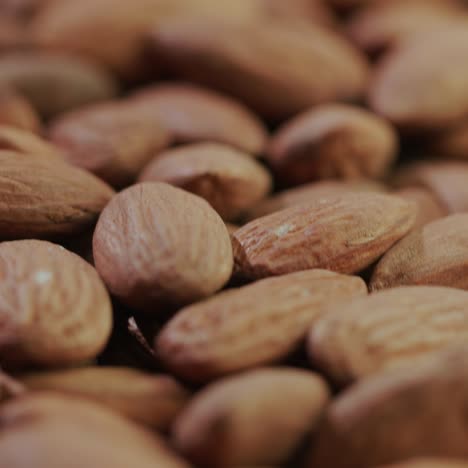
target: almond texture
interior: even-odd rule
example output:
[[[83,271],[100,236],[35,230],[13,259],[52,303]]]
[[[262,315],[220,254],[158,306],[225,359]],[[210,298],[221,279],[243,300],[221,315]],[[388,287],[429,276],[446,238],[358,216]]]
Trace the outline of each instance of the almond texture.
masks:
[[[158,356],[169,369],[184,378],[196,381],[204,381],[233,372],[278,361],[298,348],[310,327],[323,312],[326,305],[331,301],[341,301],[367,294],[366,284],[359,278],[320,270],[311,270],[263,280],[239,289],[227,290],[207,300],[181,310],[163,329],[155,341],[155,349]]]
[[[7,367],[18,367],[26,365],[54,366],[75,364],[85,360],[94,358],[103,348],[109,336],[112,325],[112,311],[109,297],[102,282],[94,269],[81,258],[57,245],[48,242],[35,240],[5,242],[0,244],[0,275],[3,279],[0,286],[0,321],[2,325],[0,335],[0,362]]]
[[[111,292],[129,306],[155,313],[163,306],[179,306],[199,300],[212,294],[226,283],[231,274],[233,262],[230,238],[224,223],[216,212],[201,198],[167,184],[147,182],[133,186],[117,194],[106,207],[98,221],[93,240],[93,250],[96,267]]]
[[[361,271],[376,260],[411,229],[414,223],[417,210],[415,205],[395,196],[370,193],[349,194],[321,199],[283,210],[250,222],[233,234],[233,241],[236,266],[239,275],[253,279],[313,268],[323,268],[342,273],[353,273]]]

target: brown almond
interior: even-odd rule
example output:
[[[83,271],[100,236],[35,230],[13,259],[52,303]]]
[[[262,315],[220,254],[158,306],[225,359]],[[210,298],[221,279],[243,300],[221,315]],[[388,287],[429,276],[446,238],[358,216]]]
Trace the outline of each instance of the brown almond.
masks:
[[[0,90],[0,125],[10,126],[36,133],[40,132],[41,126],[40,118],[37,113],[28,100],[19,94],[11,90]]]
[[[116,94],[117,90],[116,84],[113,79],[103,68],[73,56],[53,53],[23,51],[4,54],[0,57],[0,87],[12,88],[26,97],[37,111],[44,117],[49,118],[61,113],[91,102],[110,98]]]
[[[425,188],[421,187],[408,187],[403,189],[398,190],[394,194],[410,202],[414,202],[418,207],[418,215],[415,223],[412,229],[416,229],[425,225],[435,220],[443,217],[447,215],[447,211],[443,206],[431,192]]]
[[[270,24],[248,23],[236,23],[228,21],[181,20],[163,23],[152,32],[152,40],[155,52],[155,59],[164,63],[180,77],[209,86],[236,96],[261,115],[275,119],[287,117],[319,103],[360,96],[366,86],[368,66],[363,56],[341,37],[329,29],[314,25],[303,27],[275,22]]]
[[[465,59],[468,52],[468,30],[466,26],[451,26],[420,34],[403,44],[388,55],[378,67],[372,84],[369,91],[369,102],[372,109],[403,129],[414,130],[425,130],[442,129],[455,124],[468,115],[468,63]]]
[[[317,319],[330,301],[341,301],[367,294],[367,287],[361,278],[341,275],[323,270],[309,270],[273,278],[265,279],[239,289],[227,290],[207,300],[182,309],[163,329],[155,341],[155,349],[158,356],[171,371],[187,379],[201,382],[230,373],[280,360],[298,348],[309,328]]]
[[[329,393],[325,381],[319,376],[311,372],[289,368],[264,368],[221,380],[205,388],[197,394],[176,421],[174,429],[174,445],[191,461],[198,466],[235,467],[248,464],[261,466],[283,463],[293,454],[310,431],[315,429],[328,401]]]
[[[92,400],[107,406],[139,423],[161,430],[166,430],[180,411],[188,399],[188,393],[170,376],[150,374],[130,368],[118,367],[86,367],[82,368],[28,374],[20,376],[19,380],[27,389],[35,391],[50,391],[73,395]]]
[[[0,199],[4,203],[0,204],[0,238],[5,239],[28,238],[48,238],[79,233],[94,223],[101,211],[113,195],[112,189],[91,174],[63,163],[54,158],[34,157],[30,155],[9,151],[0,151]]]
[[[463,460],[450,459],[434,458],[415,458],[408,461],[399,462],[380,468],[468,468],[468,462]]]
[[[468,211],[468,186],[466,182],[468,175],[468,164],[463,162],[441,161],[425,161],[409,165],[400,169],[395,176],[394,183],[399,187],[418,186],[428,189],[440,203],[445,211],[449,213],[465,212]]]
[[[323,268],[342,273],[355,273],[364,269],[375,261],[412,228],[416,215],[416,206],[394,196],[374,193],[349,193],[344,195],[321,199],[289,208],[257,219],[245,225],[233,234],[233,239],[235,262],[239,275],[253,279],[313,268]]]
[[[468,290],[468,214],[455,214],[432,222],[411,233],[400,241],[387,252],[375,267],[370,284],[371,291],[405,285],[432,285],[445,286]]]
[[[297,116],[280,128],[273,137],[269,146],[267,159],[281,181],[290,184],[299,184],[318,179],[335,178],[351,179],[362,178],[381,178],[386,174],[395,159],[398,148],[398,137],[394,129],[383,119],[363,109],[343,104],[329,104],[314,108]]]
[[[157,435],[136,425],[103,406],[90,401],[68,396],[45,392],[23,396],[0,406],[0,468],[30,468],[32,459],[35,468],[67,467],[74,468],[86,468],[102,466],[117,468],[126,468],[136,465],[140,468],[189,468],[188,464],[168,449],[162,439]]]
[[[272,183],[270,174],[258,163],[248,155],[225,145],[210,143],[200,143],[178,147],[159,154],[148,164],[139,177],[139,181],[165,182],[180,187],[205,199],[220,215],[225,220],[235,220],[243,213],[266,196],[271,189]]]
[[[324,180],[281,191],[262,201],[253,207],[246,215],[246,220],[252,220],[299,204],[318,200],[324,198],[335,196],[351,192],[386,192],[386,187],[382,184],[376,181],[364,180],[352,180],[346,181],[328,180]]]
[[[358,298],[346,304],[342,303],[326,311],[321,319],[314,324],[309,335],[309,353],[312,361],[339,383],[345,383],[362,378],[370,374],[398,366],[417,366],[419,361],[432,355],[451,344],[466,341],[468,334],[468,292],[456,289],[432,286],[411,286],[396,288],[378,292],[364,298]]]
[[[359,47],[369,53],[384,52],[397,46],[403,41],[415,35],[458,22],[467,14],[461,4],[455,0],[397,0],[387,1],[371,1],[362,9],[352,15],[346,26],[348,34]]]
[[[51,141],[62,149],[66,160],[76,166],[89,170],[110,184],[116,187],[123,187],[133,183],[144,166],[153,158],[155,154],[168,146],[170,141],[170,137],[167,131],[154,120],[149,120],[143,115],[132,111],[125,101],[93,105],[63,116],[53,123],[49,131]]]
[[[468,350],[464,347],[441,355],[422,364],[370,377],[356,384],[340,396],[329,406],[317,438],[313,443],[312,455],[306,467],[363,468],[394,463],[414,457],[434,457],[467,459],[468,455],[466,442],[468,435],[464,411],[467,405],[468,385]]]
[[[48,242],[35,240],[5,242],[0,244],[0,275],[3,279],[0,286],[1,305],[0,310],[0,319],[3,324],[0,335],[0,362],[7,367],[17,367],[25,365],[55,366],[75,364],[85,360],[94,358],[103,348],[110,334],[112,325],[112,310],[110,300],[105,287],[94,269],[81,258],[59,246]]]
[[[233,263],[230,237],[222,220],[206,201],[199,197],[167,184],[147,182],[135,185],[117,194],[104,209],[96,227],[93,242],[93,250],[96,267],[111,292],[129,306],[154,313],[160,312],[162,306],[181,306],[209,296],[222,287],[228,280],[231,274]]]
[[[134,95],[131,102],[137,113],[145,113],[148,119],[159,121],[170,133],[176,143],[193,143],[207,141],[227,144],[251,154],[256,155],[263,153],[268,133],[263,124],[247,107],[233,99],[209,89],[189,84],[179,83],[174,83],[155,86],[141,90]]]

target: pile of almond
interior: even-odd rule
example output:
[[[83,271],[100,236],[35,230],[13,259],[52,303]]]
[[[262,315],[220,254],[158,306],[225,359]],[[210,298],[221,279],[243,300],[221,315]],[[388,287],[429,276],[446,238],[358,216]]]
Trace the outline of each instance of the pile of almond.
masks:
[[[468,468],[468,3],[461,0],[0,0],[0,468]]]

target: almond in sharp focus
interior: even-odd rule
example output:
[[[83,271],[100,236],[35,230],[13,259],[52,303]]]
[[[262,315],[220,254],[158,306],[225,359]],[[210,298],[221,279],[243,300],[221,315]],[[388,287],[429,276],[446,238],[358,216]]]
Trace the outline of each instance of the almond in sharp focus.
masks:
[[[163,375],[153,375],[129,368],[119,367],[87,367],[75,369],[28,374],[20,376],[19,381],[24,384],[26,388],[35,391],[51,391],[74,395],[93,400],[107,406],[140,423],[154,428],[163,430],[167,429],[188,399],[188,394],[173,378]]]
[[[384,176],[395,159],[398,148],[398,138],[394,129],[384,120],[363,109],[344,104],[328,104],[310,110],[294,118],[279,129],[270,144],[267,159],[281,180],[287,183],[298,184],[318,179],[333,178],[355,179],[360,178],[380,178]]]
[[[237,23],[229,21],[181,20],[163,23],[153,31],[152,38],[156,59],[165,63],[182,78],[210,86],[236,96],[262,115],[274,119],[286,117],[322,102],[357,97],[363,92],[367,80],[368,66],[363,56],[341,37],[332,31],[315,25],[303,27],[276,22],[261,24],[255,22]]]
[[[298,348],[311,324],[315,322],[330,301],[340,301],[367,294],[366,284],[359,278],[320,270],[309,270],[279,277],[266,279],[244,287],[223,292],[203,302],[198,303],[181,310],[163,329],[155,341],[156,354],[171,371],[187,379],[201,382],[233,372],[279,361]]]
[[[0,244],[0,275],[3,279],[0,286],[1,305],[0,310],[0,320],[3,324],[0,335],[0,364],[13,368],[30,365],[49,366],[69,365],[94,358],[103,348],[109,336],[112,325],[112,310],[110,300],[105,287],[94,269],[82,259],[59,246],[48,242],[35,240],[5,242]]]
[[[43,392],[26,395],[0,406],[0,468],[30,468],[32,459],[35,468],[67,467],[84,468],[103,466],[117,468],[127,468],[131,466],[142,468],[189,468],[188,464],[168,449],[162,439],[156,434],[134,424],[105,407],[91,401],[49,392]]]
[[[346,383],[379,371],[386,370],[396,366],[413,365],[452,344],[466,341],[468,334],[468,292],[456,289],[431,286],[411,286],[391,289],[375,293],[365,298],[358,298],[346,304],[342,304],[330,308],[312,328],[309,337],[309,352],[312,362],[320,367],[337,382]]]
[[[40,118],[35,110],[27,99],[12,90],[0,90],[0,125],[6,125],[33,132],[39,132],[41,128]]]
[[[373,376],[358,383],[340,396],[329,406],[317,438],[313,442],[312,455],[306,467],[361,468],[384,465],[419,456],[464,459],[468,457],[467,441],[468,434],[464,412],[467,405],[468,385],[468,355],[466,346],[443,354],[419,365]],[[425,468],[432,465],[418,465]]]
[[[174,444],[188,459],[199,466],[234,467],[234,466],[280,464],[288,460],[308,434],[316,427],[328,400],[328,390],[325,381],[318,375],[307,371],[284,368],[264,368],[221,380],[207,387],[197,394],[178,418],[174,427]]]
[[[165,306],[180,306],[207,297],[223,286],[230,277],[233,265],[231,241],[223,221],[204,199],[167,184],[147,182],[135,185],[117,194],[105,208],[98,222],[93,239],[93,250],[96,267],[111,292],[129,306],[155,313]]]
[[[414,223],[417,209],[415,205],[395,196],[372,193],[349,193],[344,195],[321,199],[289,208],[255,220],[245,225],[233,234],[233,242],[236,267],[239,275],[253,279],[313,268],[323,268],[342,273],[355,273],[364,269],[375,261],[410,230]]]
[[[165,182],[182,188],[207,200],[223,219],[232,220],[237,218],[255,204],[265,197],[271,188],[272,182],[269,173],[257,162],[248,155],[225,145],[210,143],[201,143],[179,147],[159,154],[143,171],[139,178],[140,181],[148,181]]]
[[[148,119],[144,116],[129,109],[126,101],[93,105],[61,117],[55,121],[49,131],[49,135],[52,141],[63,150],[65,157],[71,164],[89,170],[115,187],[122,187],[134,182],[139,172],[154,156],[158,152],[169,145],[169,133],[159,125],[157,121]]]
[[[134,95],[130,105],[135,108],[135,112],[144,113],[149,120],[155,120],[161,123],[170,133],[176,143],[191,143],[205,141],[224,143],[255,155],[262,153],[266,144],[267,132],[263,124],[247,107],[228,96],[223,95],[209,89],[189,84],[176,83],[155,86],[141,90]]]
[[[0,151],[0,218],[0,238],[7,239],[47,237],[48,238],[79,233],[94,223],[102,209],[113,195],[112,189],[91,174],[63,163],[54,158],[34,157],[30,155],[9,151]]]

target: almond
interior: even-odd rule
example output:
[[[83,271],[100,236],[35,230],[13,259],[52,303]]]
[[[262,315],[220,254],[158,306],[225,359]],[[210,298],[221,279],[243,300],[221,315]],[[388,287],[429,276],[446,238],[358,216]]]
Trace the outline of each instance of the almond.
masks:
[[[384,176],[395,159],[398,148],[398,137],[395,131],[386,121],[363,109],[344,104],[329,104],[314,108],[293,118],[277,131],[270,144],[267,159],[281,180],[290,184],[298,184],[318,179],[333,178],[355,179],[364,177],[377,178]]]
[[[351,180],[345,181],[327,180],[310,183],[279,192],[260,202],[249,211],[246,216],[247,220],[251,220],[303,203],[319,200],[325,198],[343,194],[350,192],[386,192],[385,186],[376,181],[364,180]]]
[[[112,310],[109,297],[102,282],[94,269],[82,259],[59,246],[48,242],[35,240],[5,242],[0,244],[0,275],[3,279],[0,286],[1,305],[0,310],[0,320],[3,324],[0,335],[0,362],[9,367],[17,367],[25,365],[55,366],[75,364],[85,360],[94,358],[103,348],[109,336],[112,325]]]
[[[131,184],[145,165],[153,158],[156,153],[168,146],[170,138],[168,132],[155,121],[146,119],[144,115],[132,112],[125,101],[94,105],[71,113],[61,117],[55,121],[50,129],[49,134],[52,141],[63,150],[66,159],[73,165],[87,169],[115,187],[122,187]]]
[[[342,275],[322,270],[308,270],[279,277],[266,279],[238,289],[227,290],[207,300],[182,309],[163,329],[155,341],[156,353],[167,367],[184,378],[201,382],[230,373],[280,360],[298,348],[311,324],[315,322],[330,301],[340,301],[367,294],[366,285],[360,278]]]
[[[455,214],[450,216],[434,221],[413,232],[400,241],[386,253],[376,266],[371,279],[370,288],[374,290],[394,287],[402,285],[433,285],[446,286],[463,289],[468,289],[468,238],[467,234],[468,224],[468,214]]]
[[[66,111],[94,101],[110,98],[116,94],[117,90],[116,84],[111,76],[103,69],[76,57],[60,54],[33,52],[23,51],[4,54],[0,57],[0,87],[6,87],[11,88],[24,95],[42,116],[49,118]]]
[[[30,468],[32,459],[35,468],[67,467],[86,468],[101,466],[117,468],[127,468],[131,466],[142,468],[190,468],[187,464],[168,449],[160,437],[153,433],[137,426],[104,407],[90,401],[48,393],[39,393],[19,398],[0,406],[0,468]]]
[[[464,459],[468,457],[467,439],[468,433],[464,413],[467,404],[468,386],[468,350],[464,347],[436,357],[423,364],[374,376],[359,382],[339,397],[329,406],[324,419],[324,423],[318,435],[308,467],[363,468],[383,465],[420,456]]]
[[[107,406],[140,423],[158,429],[167,429],[183,406],[188,398],[187,392],[171,377],[162,375],[153,375],[129,368],[117,367],[86,367],[84,368],[29,374],[21,376],[19,380],[28,389],[36,391],[50,391],[73,395],[92,400]]]
[[[439,201],[446,212],[451,213],[463,212],[468,211],[468,187],[465,180],[468,176],[468,164],[462,162],[424,161],[423,162],[415,163],[402,168],[397,174],[394,182],[401,187],[416,186],[423,187],[431,191],[435,198]]]
[[[6,125],[33,132],[39,132],[41,128],[40,118],[35,110],[27,99],[14,91],[4,89],[6,90],[0,90],[0,125]]]
[[[268,172],[248,155],[224,145],[211,143],[199,143],[179,147],[159,154],[155,159],[146,166],[139,178],[140,181],[146,181],[165,182],[180,187],[205,199],[220,215],[224,220],[232,220],[237,218],[244,212],[265,197],[270,190],[273,183]]]
[[[238,376],[227,378],[210,385],[197,394],[177,420],[174,429],[174,444],[190,460],[200,466],[232,467],[249,464],[261,466],[284,463],[295,451],[308,433],[315,428],[328,401],[328,390],[325,381],[319,376],[310,372],[289,368],[266,368],[248,372]],[[272,445],[272,440],[277,441]]]
[[[163,306],[181,306],[209,296],[224,285],[230,277],[233,263],[231,242],[227,229],[218,214],[201,198],[167,184],[147,182],[133,186],[117,194],[106,207],[98,221],[93,240],[93,250],[96,267],[111,292],[130,307],[155,313]]]
[[[372,193],[349,193],[344,195],[321,199],[289,208],[255,220],[245,225],[233,234],[235,260],[239,275],[253,279],[313,268],[323,268],[342,273],[355,273],[364,269],[376,260],[411,229],[415,220],[416,212],[415,206],[395,196]]]
[[[91,174],[58,161],[54,158],[32,157],[28,154],[5,151],[0,151],[0,217],[1,239],[44,237],[52,237],[80,232],[94,223],[102,209],[113,195],[112,189]]]
[[[363,56],[342,38],[331,30],[315,25],[304,27],[279,23],[261,24],[256,22],[208,21],[181,19],[163,23],[152,32],[152,39],[156,60],[161,61],[180,77],[209,86],[236,96],[260,114],[271,119],[284,118],[322,102],[358,97],[366,86],[368,66]]]
[[[383,467],[381,468],[468,468],[468,463],[467,461],[451,459],[433,458],[416,458],[405,462],[398,462],[394,464]]]
[[[148,119],[159,121],[170,133],[176,143],[193,143],[207,141],[227,144],[246,152],[256,155],[262,153],[266,144],[267,132],[262,122],[244,105],[229,97],[208,89],[189,84],[179,83],[174,83],[155,86],[141,90],[134,95],[130,105],[135,108],[135,112],[144,113]]]
[[[420,361],[454,343],[466,341],[468,334],[468,292],[450,288],[425,286],[412,286],[391,289],[376,293],[364,298],[358,298],[346,304],[340,304],[327,310],[312,328],[309,337],[309,352],[312,362],[320,367],[337,382],[346,383],[379,371],[405,365],[414,366]]]
[[[420,34],[404,43],[393,52],[378,66],[375,78],[369,92],[369,102],[372,109],[388,119],[402,129],[419,130],[443,129],[456,123],[462,118],[468,116],[468,63],[465,59],[468,52],[468,29],[464,26],[456,27],[452,26]]]

